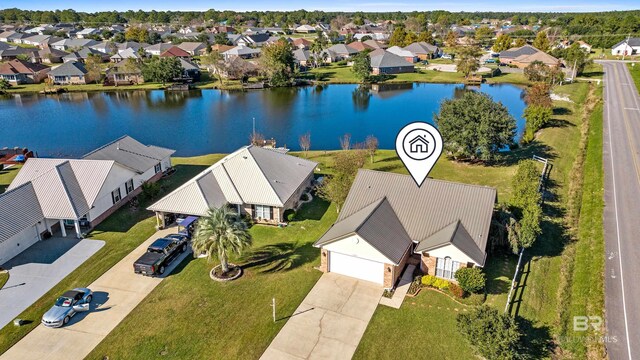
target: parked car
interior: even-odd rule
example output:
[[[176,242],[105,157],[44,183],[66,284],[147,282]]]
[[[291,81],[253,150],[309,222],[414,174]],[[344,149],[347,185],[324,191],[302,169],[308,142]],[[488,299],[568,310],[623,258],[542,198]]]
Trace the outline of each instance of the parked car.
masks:
[[[490,59],[485,60],[485,63],[498,63],[498,60],[492,58]]]
[[[449,54],[442,54],[441,58],[444,59],[453,59],[453,56]]]
[[[51,327],[61,327],[67,324],[73,316],[79,312],[89,311],[89,305],[93,298],[93,294],[91,290],[87,288],[76,288],[68,291],[58,298],[52,308],[43,315],[41,322],[44,326]]]
[[[188,237],[182,234],[171,234],[164,238],[157,239],[148,247],[147,252],[134,262],[134,272],[148,276],[162,275],[165,271],[166,268],[178,255],[187,251],[188,245]]]

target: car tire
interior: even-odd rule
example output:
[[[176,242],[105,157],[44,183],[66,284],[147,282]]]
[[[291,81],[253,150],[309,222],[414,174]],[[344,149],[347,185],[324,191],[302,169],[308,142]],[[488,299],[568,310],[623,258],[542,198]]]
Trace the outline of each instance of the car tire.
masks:
[[[92,299],[92,295],[88,295],[90,296],[87,296],[86,301],[86,303],[91,303]]]
[[[67,325],[69,322],[70,321],[70,317],[68,316],[66,316],[63,320],[63,325]]]
[[[182,254],[183,253],[187,251],[187,245],[185,244],[184,243],[181,249]]]
[[[164,266],[160,266],[159,271],[158,269],[158,273],[161,275],[164,274],[165,270],[165,267]]]

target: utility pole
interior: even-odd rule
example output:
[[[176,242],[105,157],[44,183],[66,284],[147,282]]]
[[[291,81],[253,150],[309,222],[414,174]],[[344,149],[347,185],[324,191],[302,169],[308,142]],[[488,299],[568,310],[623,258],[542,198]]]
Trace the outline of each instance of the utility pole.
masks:
[[[627,50],[627,48],[628,46],[631,50],[631,47],[629,45],[630,38],[630,34],[629,33],[625,44],[625,48],[624,48],[622,60],[624,61],[625,59],[626,54]]]

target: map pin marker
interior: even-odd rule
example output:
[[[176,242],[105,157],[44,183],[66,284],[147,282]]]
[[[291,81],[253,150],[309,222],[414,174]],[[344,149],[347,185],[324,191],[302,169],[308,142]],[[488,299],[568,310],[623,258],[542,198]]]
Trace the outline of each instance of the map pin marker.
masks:
[[[420,187],[436,163],[442,153],[443,145],[443,141],[440,133],[433,125],[423,122],[413,122],[401,129],[396,138],[396,152],[413,178],[419,188]]]

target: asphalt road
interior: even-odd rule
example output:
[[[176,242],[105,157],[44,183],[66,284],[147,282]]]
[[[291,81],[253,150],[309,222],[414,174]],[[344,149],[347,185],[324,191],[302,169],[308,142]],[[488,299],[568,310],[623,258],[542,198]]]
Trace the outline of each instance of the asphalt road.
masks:
[[[604,143],[603,148],[605,179],[605,199],[604,222],[606,249],[605,281],[606,333],[604,339],[611,360],[640,358],[640,268],[640,170],[640,98],[625,63],[608,61],[602,63],[604,67],[604,96],[605,100],[604,115]]]

